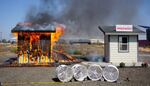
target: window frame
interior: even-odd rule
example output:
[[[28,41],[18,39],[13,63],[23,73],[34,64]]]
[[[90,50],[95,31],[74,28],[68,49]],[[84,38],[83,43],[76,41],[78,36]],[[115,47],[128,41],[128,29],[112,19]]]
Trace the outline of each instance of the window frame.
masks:
[[[118,52],[121,53],[128,53],[129,51],[129,35],[118,35]],[[127,44],[127,50],[121,50],[120,46],[121,47],[123,45],[125,45],[120,42],[120,37],[123,38],[123,37],[127,37],[127,41],[126,46]]]

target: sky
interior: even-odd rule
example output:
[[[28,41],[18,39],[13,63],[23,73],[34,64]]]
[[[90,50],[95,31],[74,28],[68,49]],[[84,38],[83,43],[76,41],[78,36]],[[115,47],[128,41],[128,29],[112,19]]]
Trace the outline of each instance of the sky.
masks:
[[[26,13],[30,6],[35,5],[39,4],[38,3],[38,1],[36,0],[0,0],[0,32],[2,33],[2,37],[3,39],[7,39],[8,40],[12,38],[11,33],[11,29],[19,22],[25,21],[24,20]]]
[[[1,36],[1,32],[2,33],[2,37],[1,37],[0,38],[6,39],[8,40],[12,38],[11,31],[12,28],[16,26],[15,25],[19,22],[23,22],[25,19],[25,15],[26,17],[27,12],[30,8],[30,7],[34,6],[38,6],[40,2],[40,0],[0,0],[0,36]],[[150,0],[143,0],[143,1],[138,7],[139,11],[138,9],[138,15],[137,20],[134,20],[135,24],[144,25],[150,26]]]

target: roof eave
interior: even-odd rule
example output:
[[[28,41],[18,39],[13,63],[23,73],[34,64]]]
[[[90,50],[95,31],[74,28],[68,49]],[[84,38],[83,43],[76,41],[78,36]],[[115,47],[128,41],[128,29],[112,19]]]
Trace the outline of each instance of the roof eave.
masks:
[[[140,33],[105,33],[105,35],[138,35]]]
[[[54,30],[11,30],[12,33],[19,32],[57,32]]]
[[[103,32],[104,36],[105,35],[105,31],[99,26],[98,27],[101,32]]]

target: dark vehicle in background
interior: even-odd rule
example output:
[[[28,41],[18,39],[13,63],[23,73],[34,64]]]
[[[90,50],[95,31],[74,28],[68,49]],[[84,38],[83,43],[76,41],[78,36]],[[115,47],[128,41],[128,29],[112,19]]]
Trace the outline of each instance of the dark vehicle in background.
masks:
[[[88,39],[73,39],[75,40],[70,40],[69,43],[72,44],[91,44],[91,41]]]

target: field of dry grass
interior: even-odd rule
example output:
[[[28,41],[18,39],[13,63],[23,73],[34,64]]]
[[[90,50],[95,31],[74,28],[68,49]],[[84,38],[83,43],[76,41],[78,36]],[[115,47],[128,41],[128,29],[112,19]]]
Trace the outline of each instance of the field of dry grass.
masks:
[[[69,44],[64,45],[66,44],[62,45],[61,45],[63,50],[67,52],[67,51],[76,50],[80,52],[82,56],[83,55],[87,55],[91,53],[99,54],[100,55],[104,55],[104,46],[103,45],[95,44],[75,44],[71,45]]]
[[[0,64],[4,63],[5,61],[9,59],[17,56],[16,53],[16,45],[6,44],[0,44]]]
[[[140,47],[139,50],[141,52],[146,53],[150,53],[150,47]]]
[[[68,44],[62,44],[60,45],[61,44],[57,45],[53,48],[59,50],[63,50],[65,52],[69,53],[71,55],[76,56],[80,55],[81,56],[86,57],[91,54],[95,54],[99,56],[104,56],[104,45],[96,44],[72,44],[74,45]],[[0,44],[0,63],[4,62],[5,61],[10,58],[15,57],[17,56],[16,52],[17,48],[16,44]],[[141,54],[149,54],[150,52],[150,48],[148,47],[144,48],[140,47],[139,50],[140,57],[139,59],[143,61],[148,60],[148,62],[150,58],[146,57],[148,56],[142,57]]]

